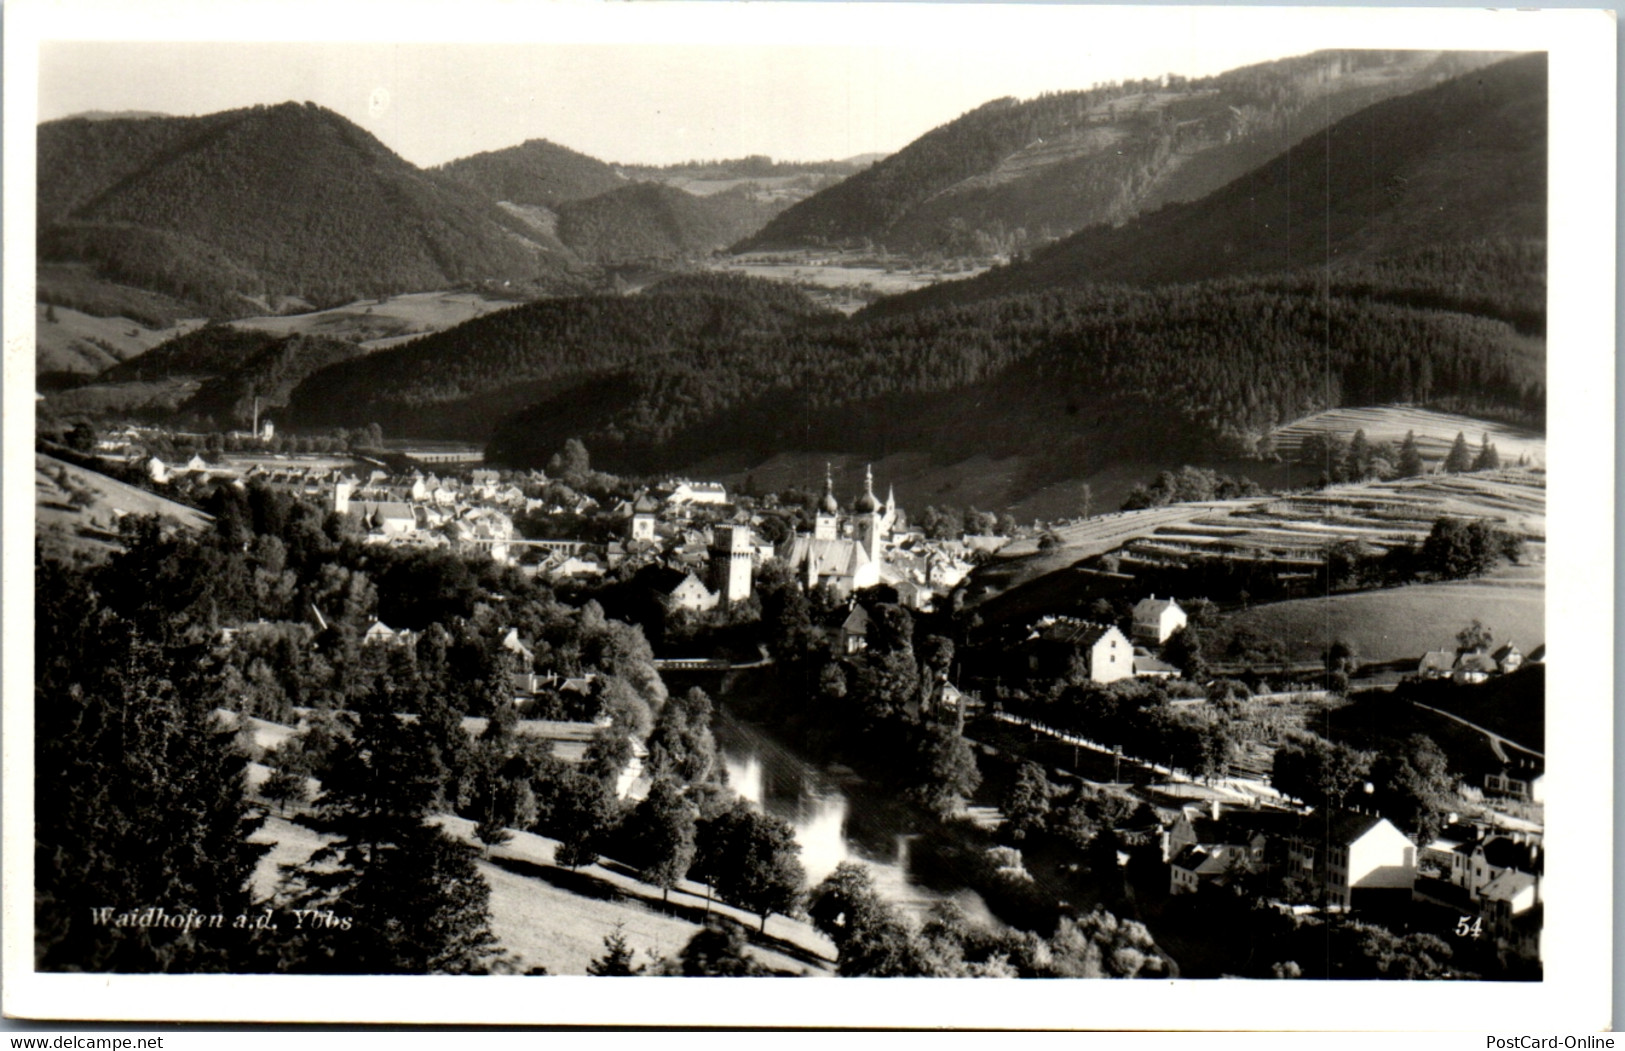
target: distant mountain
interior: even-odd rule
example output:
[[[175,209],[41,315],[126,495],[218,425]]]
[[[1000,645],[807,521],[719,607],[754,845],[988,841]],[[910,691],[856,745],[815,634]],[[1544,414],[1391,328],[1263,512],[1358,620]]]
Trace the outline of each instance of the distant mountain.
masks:
[[[628,180],[609,164],[543,139],[533,139],[516,146],[482,153],[450,162],[435,169],[437,173],[474,191],[487,200],[554,208],[565,203],[597,196],[626,185]]]
[[[599,196],[559,206],[556,236],[585,261],[603,264],[708,255],[761,228],[783,205],[762,201],[742,187],[702,197],[658,183],[643,182],[622,187]]]
[[[928,133],[895,154],[791,208],[735,250],[744,251],[874,243],[896,251],[964,256],[1014,253],[1090,225],[1120,222],[1165,202],[1196,199],[1268,160],[1315,131],[1376,101],[1422,88],[1497,58],[1479,53],[1331,51],[1267,63],[1193,81],[1173,76],[1042,96],[1024,102],[1009,98],[992,101]]]
[[[71,115],[59,119],[70,120],[103,121],[108,120],[138,120],[167,117],[169,115],[156,111],[146,111],[134,110],[114,111],[90,110]]]
[[[275,310],[281,300],[321,307],[370,296],[488,282],[552,289],[585,287],[572,262],[530,236],[526,224],[454,182],[412,167],[351,121],[312,104],[284,103],[198,117],[53,121],[40,126],[37,182],[40,262],[91,264],[103,279],[167,294],[217,316]]]
[[[996,296],[1101,282],[1160,283],[1328,267],[1337,284],[1361,279],[1435,293],[1434,303],[1514,321],[1524,328],[1538,328],[1544,317],[1547,136],[1547,60],[1543,53],[1503,61],[1423,91],[1377,103],[1309,137],[1281,157],[1192,204],[1170,205],[1116,228],[1096,227],[973,280],[932,287],[887,300],[870,309],[876,314],[890,314]],[[1380,272],[1407,271],[1399,280]]]
[[[714,180],[766,180],[809,175],[847,177],[884,155],[872,154],[845,160],[807,161],[777,161],[763,154],[724,160],[698,160],[665,165],[619,165],[619,169],[631,177],[647,181],[665,181],[669,179]]]

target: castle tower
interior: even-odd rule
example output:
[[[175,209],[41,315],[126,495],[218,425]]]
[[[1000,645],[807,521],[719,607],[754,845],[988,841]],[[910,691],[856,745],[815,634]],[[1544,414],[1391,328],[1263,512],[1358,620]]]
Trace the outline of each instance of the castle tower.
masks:
[[[882,513],[880,504],[873,491],[872,467],[866,466],[865,491],[854,503],[854,539],[863,547],[871,562],[878,563],[880,558],[881,526]]]
[[[735,524],[719,524],[713,528],[713,539],[710,553],[714,586],[725,606],[748,598],[751,594],[752,550],[750,526]]]
[[[834,494],[830,465],[826,462],[826,482],[823,496],[815,514],[813,535],[815,540],[833,540],[839,538],[839,504]]]

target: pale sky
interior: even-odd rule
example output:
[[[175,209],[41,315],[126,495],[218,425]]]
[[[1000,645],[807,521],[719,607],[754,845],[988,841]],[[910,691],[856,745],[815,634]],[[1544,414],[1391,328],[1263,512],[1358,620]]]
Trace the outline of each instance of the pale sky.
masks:
[[[656,163],[757,154],[812,160],[895,151],[933,127],[993,98],[1086,88],[1098,82],[1176,73],[1197,76],[1331,46],[1472,46],[1452,27],[1412,44],[1418,20],[1341,19],[1325,9],[1089,8],[1064,5],[996,5],[715,3],[483,5],[477,0],[437,8],[469,14],[445,26],[441,43],[405,18],[357,18],[354,4],[319,4],[327,34],[361,41],[244,42],[269,33],[254,19],[212,25],[198,10],[166,27],[161,18],[119,24],[115,11],[93,22],[102,41],[49,39],[83,35],[72,22],[39,46],[38,116],[42,121],[89,110],[147,110],[190,116],[260,103],[314,100],[363,126],[410,162],[425,166],[542,137],[609,162]],[[278,4],[277,36],[310,35],[296,5]],[[363,40],[368,33],[406,39],[394,44]]]

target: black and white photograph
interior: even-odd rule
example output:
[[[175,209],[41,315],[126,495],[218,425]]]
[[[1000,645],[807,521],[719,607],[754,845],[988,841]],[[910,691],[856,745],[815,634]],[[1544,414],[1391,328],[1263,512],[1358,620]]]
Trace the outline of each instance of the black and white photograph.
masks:
[[[5,999],[10,1016],[130,1019],[1226,1029],[1479,1028],[1529,1019],[1590,1033],[1609,1026],[1613,764],[1614,23],[1612,12],[891,4],[248,4],[239,6],[8,4],[5,41]],[[871,979],[855,983],[685,983],[694,977]]]

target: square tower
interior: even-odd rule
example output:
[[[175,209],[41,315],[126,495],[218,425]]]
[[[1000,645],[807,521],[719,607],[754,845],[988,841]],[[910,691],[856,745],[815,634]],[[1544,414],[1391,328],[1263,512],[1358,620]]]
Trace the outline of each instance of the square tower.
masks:
[[[728,605],[748,598],[751,593],[751,577],[753,561],[753,547],[750,526],[736,524],[719,524],[713,528],[713,540],[710,553],[714,583],[723,603]]]

